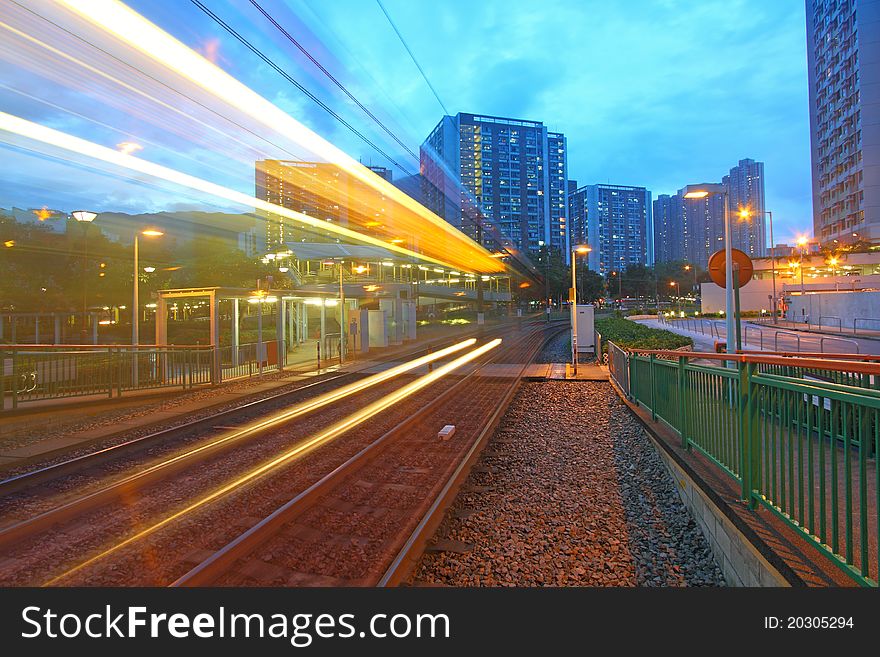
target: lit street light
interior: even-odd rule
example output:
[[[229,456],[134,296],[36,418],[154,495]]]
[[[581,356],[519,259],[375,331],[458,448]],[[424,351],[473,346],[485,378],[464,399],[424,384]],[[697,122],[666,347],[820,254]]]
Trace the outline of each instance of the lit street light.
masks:
[[[727,188],[724,184],[716,183],[693,185],[686,185],[684,199],[703,199],[712,194],[718,193],[722,195],[724,224],[725,266],[725,278],[726,282],[725,291],[726,341],[727,345],[726,349],[728,353],[733,353],[737,347],[732,342],[736,333],[736,325],[740,318],[736,316],[734,306],[733,273],[732,240],[732,233],[730,223],[730,215],[728,207],[729,201],[729,193]]]
[[[84,253],[82,264],[83,294],[83,303],[81,327],[81,336],[80,340],[81,344],[85,344],[87,339],[87,287],[88,279],[87,274],[88,244],[87,238],[88,228],[91,223],[96,217],[98,213],[84,210],[78,210],[71,213],[75,220],[83,226],[83,231]]]
[[[808,239],[804,236],[798,238],[796,243],[799,248],[800,252],[799,261],[799,266],[801,270],[801,296],[803,297],[805,293],[804,285],[803,272],[803,257],[808,243]]]
[[[693,271],[694,279],[692,290],[696,292],[697,286],[697,268],[688,264],[684,266],[684,271]]]
[[[775,267],[775,244],[773,234],[772,211],[764,211],[768,217],[770,230],[771,254],[772,297],[772,311],[774,324],[778,323],[777,312],[776,272]],[[747,220],[753,213],[747,208],[743,208],[739,212],[740,219]]]
[[[571,256],[572,284],[571,305],[572,343],[572,351],[573,373],[575,377],[577,373],[578,358],[577,351],[577,295],[576,272],[576,262],[578,254],[587,254],[592,251],[591,247],[583,245],[573,248]]]
[[[140,269],[138,260],[139,256],[138,242],[139,234],[149,237],[161,237],[165,232],[155,229],[146,229],[135,233],[134,240],[133,253],[134,257],[133,280],[132,327],[132,345],[136,348],[139,344],[139,283]]]
[[[678,307],[680,313],[681,311],[681,299],[680,286],[677,281],[670,281],[669,285],[677,290],[676,291],[678,301]]]

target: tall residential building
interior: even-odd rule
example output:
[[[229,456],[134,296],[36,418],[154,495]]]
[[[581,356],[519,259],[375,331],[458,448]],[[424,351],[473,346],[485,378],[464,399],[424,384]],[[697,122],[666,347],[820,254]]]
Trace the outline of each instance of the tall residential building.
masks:
[[[674,195],[659,195],[653,205],[653,234],[656,262],[689,262],[705,268],[709,258],[715,251],[724,248],[724,196],[720,192],[701,199],[685,199],[683,189]],[[742,158],[721,181],[728,191],[728,207],[730,214],[733,247],[742,250],[752,257],[763,257],[766,253],[764,187],[764,163]],[[749,218],[746,222],[738,217],[741,209],[749,209]]]
[[[661,194],[653,202],[653,230],[656,262],[671,262],[687,260],[687,251],[688,237],[683,214],[683,200],[679,194],[671,195]]]
[[[717,251],[724,248],[724,195],[720,193],[711,194],[703,198],[693,199],[684,199],[685,189],[680,189],[676,196],[682,201],[682,218],[684,227],[683,232],[686,237],[685,244],[685,260],[704,269],[707,267],[710,256]],[[735,240],[732,246],[739,248]]]
[[[806,0],[807,41],[810,117],[814,235],[824,243],[860,239],[880,242],[880,0]]]
[[[426,201],[429,208],[449,222],[488,248],[507,245],[527,252],[537,250],[541,241],[558,251],[568,254],[567,150],[564,134],[551,132],[540,122],[463,113],[453,116],[444,116],[421,147],[421,172],[431,185]],[[476,215],[482,215],[482,229]]]
[[[603,275],[624,270],[630,265],[649,264],[649,248],[654,239],[649,239],[652,215],[651,192],[642,187],[638,187],[604,184],[582,186],[569,196],[569,206],[578,212],[575,230],[583,231],[585,239],[578,241],[588,244],[592,249],[588,257],[589,268]]]
[[[765,210],[764,195],[764,164],[750,159],[739,160],[738,165],[730,169],[729,175],[725,176],[722,181],[728,190],[731,215],[732,242],[735,248],[742,250],[751,257],[763,257],[766,253]],[[746,222],[740,219],[737,212],[742,209],[748,209],[750,214],[749,218]]]
[[[257,198],[326,221],[346,225],[358,215],[372,216],[371,206],[377,204],[382,198],[381,194],[332,163],[276,160],[262,160],[255,163],[255,189]],[[299,225],[294,221],[275,214],[260,212],[265,221],[265,248],[270,251],[283,246],[289,241],[338,241],[334,234]],[[392,173],[389,168],[368,166],[375,174],[390,182]],[[368,202],[374,196],[375,203]]]
[[[587,219],[586,196],[585,192],[578,193],[577,181],[573,180],[569,180],[567,185],[568,191],[569,219],[569,228],[571,248],[587,243],[588,239],[587,232]]]

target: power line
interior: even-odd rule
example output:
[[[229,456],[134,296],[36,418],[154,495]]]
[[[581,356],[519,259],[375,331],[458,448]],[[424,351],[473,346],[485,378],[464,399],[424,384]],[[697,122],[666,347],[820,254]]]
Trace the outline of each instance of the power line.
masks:
[[[279,31],[292,43],[323,73],[352,101],[387,134],[393,139],[410,155],[418,162],[420,157],[413,151],[359,100],[335,77],[299,42],[292,36],[255,0],[250,0],[251,4]]]
[[[378,5],[387,19],[392,28],[397,35],[415,65],[440,105],[446,115],[451,115],[435,89],[430,82],[421,66],[418,62],[409,46],[382,3],[381,0],[376,0]]]
[[[280,67],[270,58],[252,44],[233,28],[210,10],[199,0],[190,0],[195,5],[230,34],[293,85],[368,145],[382,155],[393,164],[409,175],[413,175],[411,171],[397,161],[349,123]]]

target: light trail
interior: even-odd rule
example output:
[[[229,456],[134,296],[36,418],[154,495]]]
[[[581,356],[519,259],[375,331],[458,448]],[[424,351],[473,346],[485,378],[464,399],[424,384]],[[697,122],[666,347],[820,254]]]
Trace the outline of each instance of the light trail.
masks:
[[[321,230],[325,230],[356,241],[363,242],[416,259],[433,262],[454,269],[453,264],[347,228],[336,223],[325,221],[260,199],[185,173],[126,154],[4,112],[0,112],[0,129],[38,142],[133,171],[141,173],[251,208],[286,217]]]
[[[142,530],[83,562],[45,582],[42,586],[54,586],[64,579],[101,560],[136,541],[146,537],[185,515],[206,505],[230,492],[253,482],[275,469],[305,455],[376,415],[428,386],[466,364],[487,353],[501,344],[502,340],[497,338],[469,352],[370,404],[273,459],[235,479],[168,517]]]
[[[278,107],[136,12],[117,0],[56,0],[61,4],[161,65],[275,131],[280,132],[380,193],[398,206],[464,249],[471,262],[465,269],[487,272],[505,271],[503,265],[490,257],[486,250],[438,216],[383,179],[379,177],[338,148],[309,129]]]

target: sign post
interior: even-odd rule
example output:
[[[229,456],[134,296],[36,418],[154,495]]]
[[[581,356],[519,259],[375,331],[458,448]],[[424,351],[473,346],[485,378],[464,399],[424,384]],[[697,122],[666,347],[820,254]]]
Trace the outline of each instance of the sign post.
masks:
[[[734,302],[733,316],[728,316],[726,337],[727,353],[741,350],[740,294],[739,289],[751,280],[754,270],[752,261],[746,253],[737,249],[730,249],[731,253],[732,287]],[[712,254],[708,262],[708,272],[713,282],[720,287],[727,289],[728,285],[727,274],[727,258],[725,250],[719,250]],[[734,349],[730,349],[732,340]]]

